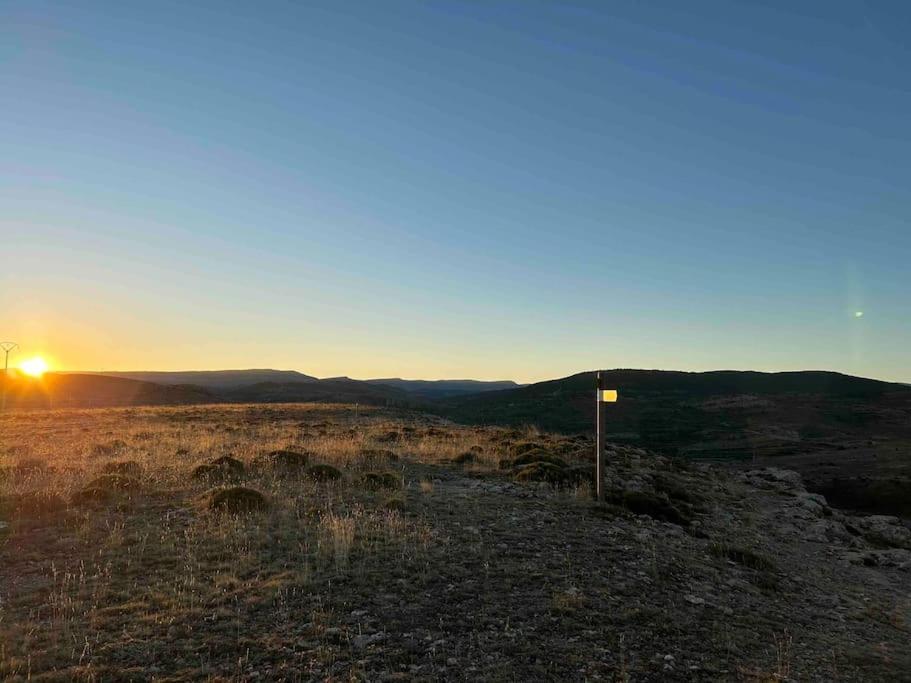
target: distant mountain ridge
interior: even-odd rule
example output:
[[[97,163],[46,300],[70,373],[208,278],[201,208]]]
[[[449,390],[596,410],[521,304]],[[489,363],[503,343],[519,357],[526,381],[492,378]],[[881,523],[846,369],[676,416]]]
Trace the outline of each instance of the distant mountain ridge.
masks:
[[[315,377],[291,370],[256,369],[238,370],[192,371],[122,371],[78,373],[138,380],[166,385],[194,385],[199,387],[220,389],[269,382],[283,383],[319,381]]]
[[[449,380],[409,380],[398,378],[364,380],[371,384],[391,386],[405,391],[424,399],[432,400],[455,396],[519,388],[521,385],[511,380],[489,381],[465,379]]]

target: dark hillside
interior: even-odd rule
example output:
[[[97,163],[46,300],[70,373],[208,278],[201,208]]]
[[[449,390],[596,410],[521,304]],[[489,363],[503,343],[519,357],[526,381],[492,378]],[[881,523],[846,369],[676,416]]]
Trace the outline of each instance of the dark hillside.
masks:
[[[245,370],[185,371],[134,371],[89,373],[101,376],[118,377],[166,385],[192,385],[210,389],[223,389],[269,382],[279,383],[314,382],[317,378],[295,371],[264,369],[249,369]]]
[[[866,438],[873,429],[889,434],[910,432],[911,390],[902,385],[820,371],[773,373],[726,371],[699,373],[647,370],[613,370],[604,372],[605,386],[620,389],[620,402],[608,407],[607,429],[613,440],[638,443],[665,452],[725,457],[794,451],[795,447],[817,446],[829,439]],[[450,418],[469,423],[529,424],[564,432],[588,432],[594,427],[594,372],[587,372],[518,389],[441,400],[439,409]]]
[[[76,407],[103,407],[145,405],[173,405],[203,403],[219,403],[221,399],[203,388],[192,386],[167,386],[146,382],[114,377],[91,375],[47,373],[40,379],[12,375],[6,380],[0,374],[0,390],[6,390],[6,405],[8,409],[34,409]]]
[[[431,400],[485,392],[519,388],[518,384],[513,381],[446,380],[408,380],[396,378],[365,380],[370,384],[391,386],[408,392],[420,398]]]
[[[274,403],[279,402],[313,402],[358,403],[406,407],[416,403],[415,398],[402,390],[382,385],[374,385],[360,381],[348,379],[328,379],[307,383],[262,383],[220,391],[219,395],[232,402]]]

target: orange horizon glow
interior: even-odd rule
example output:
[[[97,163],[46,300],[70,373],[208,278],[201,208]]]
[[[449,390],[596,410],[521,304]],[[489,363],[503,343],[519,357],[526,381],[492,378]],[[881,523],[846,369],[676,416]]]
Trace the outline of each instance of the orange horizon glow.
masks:
[[[29,376],[36,378],[40,378],[49,370],[49,366],[46,360],[40,356],[36,356],[20,362],[19,367],[20,371]]]

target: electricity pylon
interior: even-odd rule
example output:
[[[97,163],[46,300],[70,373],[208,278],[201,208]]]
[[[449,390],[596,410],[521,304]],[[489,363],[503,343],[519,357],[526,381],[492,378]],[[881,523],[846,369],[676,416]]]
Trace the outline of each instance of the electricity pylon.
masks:
[[[8,373],[8,361],[10,352],[11,352],[18,348],[18,344],[6,341],[4,342],[0,342],[0,347],[5,353],[4,378],[2,396],[2,403],[0,403],[0,410],[5,411],[6,395],[9,374]]]

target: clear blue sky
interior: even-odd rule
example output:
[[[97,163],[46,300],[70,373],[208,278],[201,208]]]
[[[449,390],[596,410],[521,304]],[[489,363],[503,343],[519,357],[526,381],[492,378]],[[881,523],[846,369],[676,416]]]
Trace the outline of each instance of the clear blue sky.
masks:
[[[911,382],[911,3],[895,1],[667,2],[41,2],[0,2],[0,232],[3,242],[0,334],[68,369],[293,368],[319,375],[543,379],[598,367],[826,369]]]

